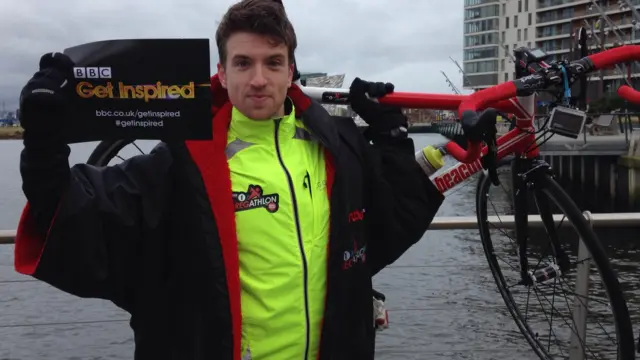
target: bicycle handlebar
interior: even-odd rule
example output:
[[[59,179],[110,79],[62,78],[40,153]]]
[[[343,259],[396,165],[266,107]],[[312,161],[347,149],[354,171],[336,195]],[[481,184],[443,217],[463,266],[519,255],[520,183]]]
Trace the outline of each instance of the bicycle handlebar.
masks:
[[[521,90],[528,91],[538,91],[553,85],[563,84],[563,73],[551,64],[546,63],[539,71],[527,76],[482,90],[469,95],[433,94],[402,92],[395,92],[378,98],[379,102],[383,104],[408,108],[457,109],[465,134],[470,139],[467,151],[462,148],[454,142],[449,142],[446,147],[448,153],[461,162],[468,163],[475,161],[480,157],[482,150],[482,140],[470,133],[477,132],[487,121],[491,120],[491,116],[479,116],[477,110],[501,101],[506,101],[516,96]],[[578,75],[614,66],[620,63],[635,61],[640,61],[640,45],[627,45],[600,52],[569,63],[565,65],[567,76],[573,79]],[[349,105],[349,89],[311,87],[301,86],[302,90],[310,97],[324,103]],[[640,104],[640,92],[625,85],[618,89],[619,96],[627,101]],[[495,109],[486,109],[485,111],[492,111]]]
[[[484,89],[470,95],[461,103],[458,109],[458,114],[465,132],[482,127],[481,117],[476,111],[490,104],[515,97],[520,90],[529,91],[543,90],[551,85],[556,85],[563,82],[563,73],[543,68],[540,72],[515,80]],[[577,75],[614,66],[621,63],[640,60],[640,45],[626,45],[588,56],[570,63],[565,67],[568,77],[572,78]],[[453,143],[447,146],[447,151],[460,162],[467,163],[473,162],[480,157],[482,149],[482,141],[478,139],[470,139],[467,151]],[[617,91],[621,97],[631,102],[640,103],[640,93],[628,87],[622,87]]]
[[[407,108],[455,109],[467,95],[439,94],[433,94],[410,92],[395,92],[376,99],[382,104]],[[304,86],[299,86],[306,95],[322,103],[337,105],[349,105],[349,89],[337,88],[331,88]]]
[[[640,91],[638,91],[627,85],[623,85],[618,88],[617,92],[620,97],[628,101],[633,103],[640,104]]]

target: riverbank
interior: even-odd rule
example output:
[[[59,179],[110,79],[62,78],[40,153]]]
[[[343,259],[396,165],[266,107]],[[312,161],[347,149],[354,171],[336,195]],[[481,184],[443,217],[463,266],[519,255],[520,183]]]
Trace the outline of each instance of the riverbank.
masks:
[[[23,129],[20,127],[0,127],[0,140],[13,139],[21,139],[22,137]]]

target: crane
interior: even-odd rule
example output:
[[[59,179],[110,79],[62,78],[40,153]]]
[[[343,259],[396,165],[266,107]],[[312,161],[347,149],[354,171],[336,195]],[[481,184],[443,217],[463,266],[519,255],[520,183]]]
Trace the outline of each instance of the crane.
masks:
[[[463,75],[463,86],[471,86],[471,84],[468,80],[464,71],[458,62],[451,57],[448,58],[455,64],[459,71],[459,73]],[[448,79],[449,83],[451,82]],[[446,75],[445,76],[446,78]]]
[[[459,89],[455,86],[449,78],[444,71],[440,71],[445,78],[446,81],[454,93],[460,95],[461,93]]]

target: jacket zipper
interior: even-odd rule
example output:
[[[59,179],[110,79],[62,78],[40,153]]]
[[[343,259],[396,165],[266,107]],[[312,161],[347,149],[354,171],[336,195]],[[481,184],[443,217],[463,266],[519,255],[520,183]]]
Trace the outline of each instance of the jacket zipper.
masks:
[[[310,321],[308,299],[308,267],[303,244],[298,209],[293,181],[291,176],[283,161],[281,154],[278,133],[281,119],[277,119],[275,122],[275,143],[277,156],[280,164],[286,176],[292,199],[293,208],[296,230],[303,266],[304,303],[305,311],[306,338],[304,360],[308,359],[310,336]]]

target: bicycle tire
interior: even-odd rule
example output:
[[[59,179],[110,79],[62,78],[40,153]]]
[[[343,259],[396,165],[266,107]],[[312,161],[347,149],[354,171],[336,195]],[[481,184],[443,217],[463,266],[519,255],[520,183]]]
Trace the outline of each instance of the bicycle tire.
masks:
[[[553,201],[565,213],[566,217],[582,239],[600,273],[611,306],[611,310],[614,316],[618,346],[618,360],[635,360],[635,343],[629,311],[620,284],[603,247],[597,236],[575,203],[558,183],[551,176],[547,175],[542,177],[540,184],[544,194]],[[528,325],[517,307],[509,289],[505,286],[506,282],[498,263],[498,258],[495,256],[487,219],[487,201],[492,184],[490,178],[482,172],[477,185],[476,194],[476,210],[481,239],[487,261],[499,291],[509,311],[520,331],[537,355],[542,359],[552,359],[542,345],[535,338],[534,332]]]
[[[120,139],[121,140],[107,141],[101,141],[92,152],[87,160],[87,164],[98,166],[107,166],[110,161],[125,147],[135,141],[134,140]]]

